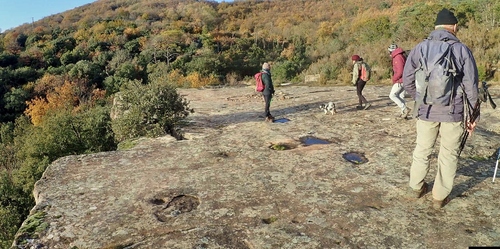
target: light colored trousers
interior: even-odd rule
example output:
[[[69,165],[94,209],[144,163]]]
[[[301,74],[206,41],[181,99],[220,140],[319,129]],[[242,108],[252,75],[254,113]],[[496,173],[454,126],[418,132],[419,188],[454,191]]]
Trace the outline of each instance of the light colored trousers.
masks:
[[[404,99],[405,93],[402,83],[394,83],[392,87],[390,92],[389,97],[401,110],[402,112],[406,107],[406,103]]]
[[[417,134],[416,145],[413,155],[413,159],[410,171],[410,177],[409,186],[415,190],[419,190],[422,186],[425,178],[429,171],[429,157],[432,152],[435,143],[439,133],[440,137],[440,146],[439,150],[436,175],[432,191],[433,198],[436,200],[443,200],[450,194],[453,186],[453,182],[456,174],[458,159],[458,150],[460,145],[461,137],[464,131],[463,122],[433,122],[417,120],[416,125]]]

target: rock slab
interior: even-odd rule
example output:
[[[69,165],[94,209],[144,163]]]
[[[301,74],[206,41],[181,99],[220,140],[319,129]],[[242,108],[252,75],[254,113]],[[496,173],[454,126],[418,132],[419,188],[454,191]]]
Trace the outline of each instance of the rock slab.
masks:
[[[432,208],[432,193],[416,200],[409,193],[407,184],[415,136],[415,120],[398,119],[398,109],[387,96],[391,87],[368,85],[364,94],[373,105],[367,110],[356,110],[357,98],[354,87],[317,87],[297,86],[277,87],[277,93],[271,104],[271,112],[279,122],[263,122],[263,99],[249,87],[179,90],[190,102],[195,111],[185,129],[187,139],[178,141],[169,136],[153,139],[140,139],[132,149],[102,153],[63,157],[52,163],[34,187],[36,204],[23,228],[37,222],[36,228],[19,234],[12,247],[19,248],[245,248],[251,249],[292,248],[466,248],[470,246],[500,246],[499,207],[499,183],[492,183],[496,151],[500,145],[500,114],[485,105],[477,132],[470,138],[460,160],[451,202],[439,211]],[[318,106],[330,101],[336,102],[337,113],[333,115],[322,112]],[[432,157],[428,181],[432,186],[436,164],[436,150]],[[489,88],[497,104],[499,88]],[[362,160],[346,160],[346,154],[357,156]]]

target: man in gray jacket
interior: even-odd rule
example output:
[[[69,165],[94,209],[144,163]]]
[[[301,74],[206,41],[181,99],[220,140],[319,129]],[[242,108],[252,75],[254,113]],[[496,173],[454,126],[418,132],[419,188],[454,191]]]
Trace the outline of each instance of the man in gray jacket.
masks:
[[[423,103],[418,108],[416,126],[417,136],[410,173],[409,185],[415,197],[419,198],[427,193],[428,185],[424,180],[429,170],[429,158],[439,133],[440,135],[440,145],[437,164],[437,171],[432,189],[433,207],[441,208],[449,202],[454,179],[456,174],[458,158],[458,153],[461,137],[464,132],[472,133],[476,123],[464,122],[464,106],[467,102],[473,105],[478,101],[478,73],[475,60],[469,48],[460,42],[456,36],[458,29],[458,21],[453,12],[443,8],[437,15],[435,23],[435,30],[430,33],[428,40],[436,40],[448,42],[451,47],[452,59],[456,67],[457,73],[454,77],[455,91],[451,91],[451,102],[447,105],[431,105]],[[403,71],[403,87],[414,99],[418,99],[419,95],[416,83],[416,73],[421,67],[421,61],[427,61],[425,50],[429,52],[429,44],[436,44],[429,42],[421,42],[411,50]]]

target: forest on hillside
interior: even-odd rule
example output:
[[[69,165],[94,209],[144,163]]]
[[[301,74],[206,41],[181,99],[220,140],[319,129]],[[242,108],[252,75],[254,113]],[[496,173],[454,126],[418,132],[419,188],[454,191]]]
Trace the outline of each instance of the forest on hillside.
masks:
[[[393,42],[408,51],[433,30],[436,13],[444,7],[452,9],[458,18],[460,27],[458,38],[474,52],[481,79],[494,84],[500,81],[500,75],[495,73],[499,65],[500,51],[500,2],[493,0],[404,1],[396,0],[335,1],[331,0],[237,0],[230,3],[199,0],[99,0],[99,1],[8,30],[0,34],[0,248],[9,247],[14,235],[34,204],[31,193],[34,184],[51,162],[62,156],[116,150],[122,142],[138,137],[171,134],[182,139],[178,128],[183,124],[182,120],[191,112],[187,101],[176,93],[176,88],[195,87],[235,86],[249,80],[260,68],[264,61],[272,64],[273,80],[277,83],[290,82],[303,85],[305,75],[320,74],[320,85],[345,85],[350,81],[351,55],[358,54],[371,65],[374,73],[370,84],[389,84],[392,65],[386,48]],[[117,98],[129,103],[128,116],[118,119],[111,119],[112,101]]]

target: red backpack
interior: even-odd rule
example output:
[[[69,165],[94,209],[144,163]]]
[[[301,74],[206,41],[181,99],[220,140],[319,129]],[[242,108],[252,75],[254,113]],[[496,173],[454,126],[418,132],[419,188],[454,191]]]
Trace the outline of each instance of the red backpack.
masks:
[[[263,91],[265,88],[265,86],[262,80],[262,74],[265,72],[258,72],[258,73],[254,75],[254,77],[256,81],[256,86],[255,90],[258,92],[263,92]]]
[[[361,69],[360,68],[361,73],[360,78],[364,81],[366,82],[370,80],[371,74],[371,69],[365,62],[361,62],[363,63],[360,63]]]

